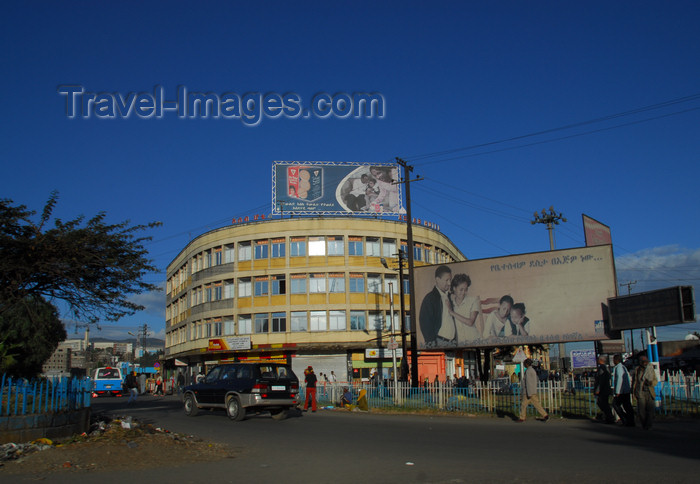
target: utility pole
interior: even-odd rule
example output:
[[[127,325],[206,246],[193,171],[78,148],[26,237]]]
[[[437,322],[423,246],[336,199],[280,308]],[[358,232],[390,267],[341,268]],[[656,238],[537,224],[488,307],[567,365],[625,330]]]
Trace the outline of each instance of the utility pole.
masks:
[[[557,213],[551,205],[548,212],[544,209],[542,209],[541,214],[537,212],[534,212],[534,218],[531,222],[532,226],[539,223],[545,225],[549,233],[550,251],[555,250],[554,225],[558,225],[560,221],[563,222],[567,222],[566,218],[564,218],[562,213]],[[564,371],[565,343],[559,343],[558,345],[559,359],[560,357],[559,366],[561,371]]]
[[[412,387],[419,387],[418,374],[417,335],[416,330],[417,326],[415,293],[414,272],[413,241],[411,208],[410,187],[410,175],[414,168],[406,163],[407,162],[397,157],[395,162],[404,168],[404,177],[403,182],[406,188],[406,201],[408,266],[410,294],[411,350],[411,383]],[[420,180],[419,176],[416,180]]]

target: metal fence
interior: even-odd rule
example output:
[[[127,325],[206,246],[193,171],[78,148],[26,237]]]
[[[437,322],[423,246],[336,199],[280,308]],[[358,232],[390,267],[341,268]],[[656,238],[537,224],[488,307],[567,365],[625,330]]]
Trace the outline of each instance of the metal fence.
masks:
[[[344,383],[317,385],[317,401],[320,406],[337,405],[341,397],[343,387],[349,387],[356,401],[361,390],[366,390],[369,408],[405,411],[418,411],[422,410],[467,413],[497,414],[515,417],[519,414],[521,405],[521,388],[519,383],[512,383],[507,379],[497,379],[486,383],[474,382],[465,387],[459,387],[441,382],[415,388],[400,381],[396,389],[391,381],[386,385],[356,384]],[[595,418],[599,411],[593,391],[593,379],[586,379],[555,381],[539,381],[538,394],[543,407],[551,414],[568,418]],[[663,415],[688,416],[700,416],[700,383],[697,379],[667,376],[657,387],[657,413]],[[535,415],[535,409],[530,407],[527,415]],[[305,389],[301,388],[302,403],[305,398]]]
[[[39,379],[30,381],[22,378],[16,379],[3,374],[0,381],[0,416],[42,414],[53,413],[90,407],[92,383],[89,378],[80,378],[60,377]]]

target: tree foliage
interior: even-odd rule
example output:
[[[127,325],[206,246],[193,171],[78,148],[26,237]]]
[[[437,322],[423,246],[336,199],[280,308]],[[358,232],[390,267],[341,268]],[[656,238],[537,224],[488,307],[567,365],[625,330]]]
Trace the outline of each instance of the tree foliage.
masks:
[[[57,313],[56,308],[41,298],[29,296],[0,315],[0,333],[2,340],[0,344],[0,373],[7,373],[17,377],[31,378],[41,373],[44,362],[51,356],[58,346],[66,337],[66,331]]]
[[[114,224],[106,223],[106,214],[102,212],[87,220],[83,216],[67,221],[53,219],[53,226],[49,228],[53,210],[58,200],[58,194],[53,192],[43,210],[38,224],[31,220],[37,214],[23,205],[14,205],[12,200],[0,200],[0,316],[21,306],[27,300],[55,302],[62,301],[66,303],[75,319],[92,323],[102,319],[114,321],[144,308],[129,299],[133,295],[158,289],[141,279],[148,273],[156,271],[143,245],[151,237],[136,237],[139,232],[161,225],[156,222],[145,225],[130,225],[130,221]]]

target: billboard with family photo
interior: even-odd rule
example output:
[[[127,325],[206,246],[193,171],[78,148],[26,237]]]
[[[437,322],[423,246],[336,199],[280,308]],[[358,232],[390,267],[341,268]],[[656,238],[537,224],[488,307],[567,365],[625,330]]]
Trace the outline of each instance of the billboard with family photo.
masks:
[[[392,164],[377,164],[334,162],[297,162],[275,161],[273,165],[273,214],[401,214],[405,213],[402,203],[398,167]]]
[[[605,339],[602,306],[608,298],[616,296],[616,280],[611,245],[542,252],[419,267],[414,270],[418,325],[418,348],[423,349],[438,348],[442,349],[568,342]]]

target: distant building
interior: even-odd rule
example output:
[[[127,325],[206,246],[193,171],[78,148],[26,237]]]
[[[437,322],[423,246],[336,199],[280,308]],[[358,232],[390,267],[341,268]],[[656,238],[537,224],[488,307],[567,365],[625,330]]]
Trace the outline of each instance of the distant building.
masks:
[[[58,347],[51,356],[44,364],[42,368],[42,374],[46,376],[69,376],[72,365],[71,356],[72,351],[70,345],[64,345],[64,343],[60,343]]]

